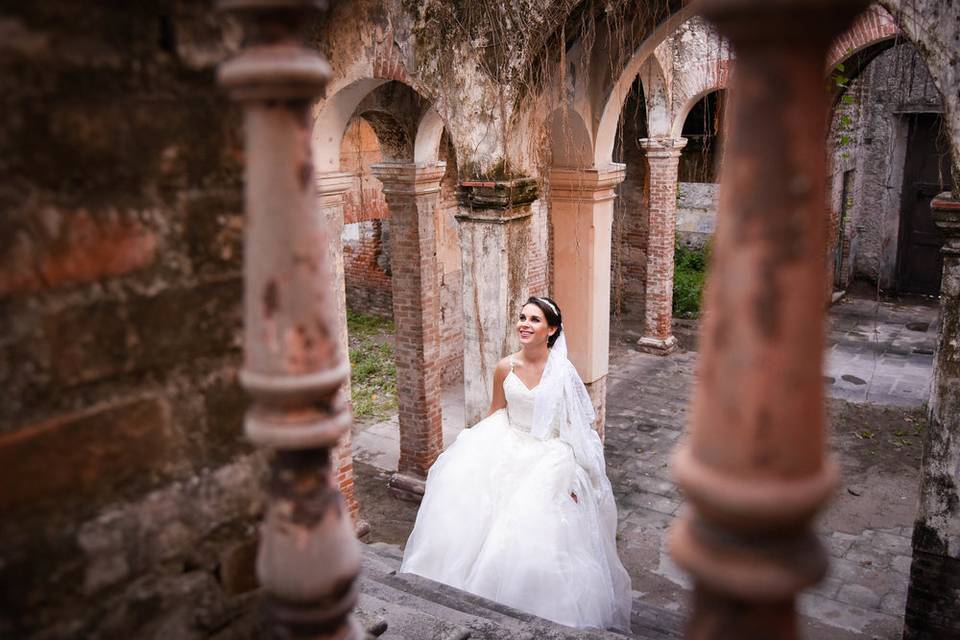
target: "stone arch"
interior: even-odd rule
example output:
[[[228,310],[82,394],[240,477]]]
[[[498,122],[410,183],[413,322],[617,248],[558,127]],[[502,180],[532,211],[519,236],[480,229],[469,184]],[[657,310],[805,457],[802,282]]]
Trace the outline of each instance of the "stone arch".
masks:
[[[671,120],[670,136],[677,139],[681,136],[684,124],[691,110],[697,102],[712,92],[727,88],[730,69],[730,59],[719,59],[703,62],[676,80],[673,101],[673,112]]]
[[[439,158],[441,142],[445,128],[444,121],[436,109],[431,108],[424,114],[419,123],[414,143],[414,161],[419,163],[426,162],[436,162]]]
[[[643,88],[645,105],[647,110],[647,128],[649,137],[665,137],[669,135],[670,125],[670,90],[665,78],[664,71],[659,59],[651,54],[641,66],[638,75]]]
[[[545,129],[549,137],[552,162],[553,167],[569,167],[580,168],[592,166],[592,139],[588,128],[581,115],[576,111],[567,107],[560,107],[552,112],[546,120]]]
[[[630,93],[633,82],[658,45],[696,12],[699,2],[693,1],[688,3],[665,19],[657,26],[636,50],[627,62],[622,71],[609,87],[600,89],[603,98],[601,111],[596,127],[594,154],[594,165],[600,167],[611,164],[616,135],[616,132],[623,106]]]

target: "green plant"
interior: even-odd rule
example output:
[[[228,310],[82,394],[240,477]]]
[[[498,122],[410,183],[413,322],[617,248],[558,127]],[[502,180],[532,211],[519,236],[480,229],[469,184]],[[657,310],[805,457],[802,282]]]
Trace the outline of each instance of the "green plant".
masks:
[[[694,248],[683,245],[678,242],[675,248],[674,265],[673,315],[682,318],[694,318],[699,316],[709,257],[710,248],[709,243],[702,248]]]
[[[375,316],[358,314],[348,312],[348,330],[350,338],[349,354],[351,365],[351,396],[355,418],[384,419],[396,409],[396,371],[392,336],[394,332],[393,321]]]

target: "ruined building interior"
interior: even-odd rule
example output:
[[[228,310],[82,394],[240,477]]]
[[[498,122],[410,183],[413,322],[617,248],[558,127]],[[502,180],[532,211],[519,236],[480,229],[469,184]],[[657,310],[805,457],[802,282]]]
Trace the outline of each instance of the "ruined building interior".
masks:
[[[571,358],[592,399],[619,510],[617,547],[633,582],[633,633],[636,638],[960,638],[960,4],[951,0],[497,0],[457,1],[159,0],[121,5],[50,0],[0,9],[0,382],[0,638],[615,638],[614,631],[576,631],[397,570],[428,471],[445,447],[488,412],[495,363],[519,347],[513,323],[528,295],[550,296],[561,306]]]

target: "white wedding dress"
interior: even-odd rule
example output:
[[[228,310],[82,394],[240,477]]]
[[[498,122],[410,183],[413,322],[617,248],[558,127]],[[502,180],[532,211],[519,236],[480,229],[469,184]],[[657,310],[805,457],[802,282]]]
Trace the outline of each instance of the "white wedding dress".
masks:
[[[603,469],[602,446],[596,433],[586,425],[581,429],[587,432],[564,438],[571,424],[566,410],[555,411],[546,438],[531,435],[536,395],[544,383],[530,391],[512,369],[502,384],[507,405],[459,435],[455,442],[439,457],[428,473],[425,493],[412,534],[407,543],[400,571],[418,574],[559,623],[575,627],[617,628],[628,632],[631,603],[630,579],[616,553],[617,517],[611,489]],[[599,451],[599,471],[595,461]]]

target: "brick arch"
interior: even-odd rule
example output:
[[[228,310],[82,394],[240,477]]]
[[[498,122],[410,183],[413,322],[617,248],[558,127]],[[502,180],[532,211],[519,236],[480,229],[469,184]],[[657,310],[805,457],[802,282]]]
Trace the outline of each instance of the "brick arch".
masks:
[[[832,69],[858,53],[876,44],[896,38],[900,33],[893,16],[882,7],[878,5],[871,5],[854,23],[848,30],[835,40],[828,53],[828,68]]]
[[[728,84],[731,62],[728,58],[702,62],[675,80],[672,121],[670,135],[674,138],[681,137],[684,124],[691,110],[699,100],[708,94],[721,89],[726,89]]]

